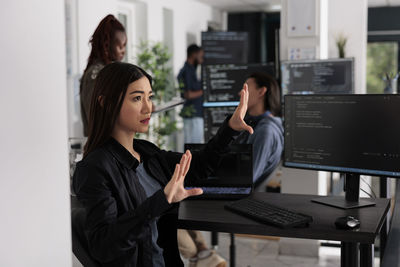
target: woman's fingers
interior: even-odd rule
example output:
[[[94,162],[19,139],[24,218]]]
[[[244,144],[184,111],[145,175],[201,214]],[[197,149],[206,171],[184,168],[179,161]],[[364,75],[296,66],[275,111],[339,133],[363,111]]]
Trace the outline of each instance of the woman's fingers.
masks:
[[[253,128],[245,123],[245,127],[244,125],[245,130],[249,132],[251,134],[255,133],[254,132]]]
[[[182,176],[186,168],[188,156],[187,157],[187,153],[184,153],[182,157],[181,162],[182,162],[180,172],[180,176]]]
[[[203,191],[201,188],[194,188],[192,189],[186,190],[186,196],[187,194],[186,198],[187,197],[193,196],[200,195],[204,192]]]
[[[244,86],[244,107],[247,107],[248,102],[249,98],[249,95],[248,86],[246,83]]]
[[[181,178],[185,176],[189,167],[188,165],[190,165],[189,161],[191,157],[191,156],[190,152],[186,151],[188,152],[184,153],[181,159],[180,164],[180,168],[179,177],[177,179],[178,181],[182,179]]]
[[[238,108],[244,107],[243,106],[244,104],[248,102],[245,101],[245,95],[247,90],[248,92],[248,87],[246,83],[243,86],[243,87],[240,94],[240,102],[238,106]]]
[[[172,180],[175,182],[177,182],[179,180],[180,170],[180,164],[176,164],[175,170],[173,174]]]
[[[183,174],[183,176],[186,176],[190,168],[190,167],[192,156],[191,152],[188,149],[186,153],[188,157],[187,160],[186,164]]]
[[[182,155],[184,156],[182,156],[180,161],[180,165],[183,165],[186,157],[186,154],[186,153]]]

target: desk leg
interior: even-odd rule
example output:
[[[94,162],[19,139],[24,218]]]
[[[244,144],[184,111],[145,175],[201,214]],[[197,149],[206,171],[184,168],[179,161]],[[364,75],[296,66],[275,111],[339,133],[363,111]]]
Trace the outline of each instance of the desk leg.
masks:
[[[235,237],[233,233],[230,234],[231,239],[230,250],[230,267],[235,267],[236,264],[235,263],[236,256],[235,253]]]
[[[360,244],[360,266],[364,267],[373,267],[374,265],[374,244]]]
[[[215,231],[211,232],[211,242],[212,248],[216,250],[218,247],[218,232],[213,232]]]
[[[358,263],[358,243],[342,242],[341,243],[341,267],[352,267],[359,266]]]
[[[387,235],[389,231],[390,227],[390,211],[386,216],[386,218],[380,232],[380,245],[379,247],[380,257],[381,263],[383,258],[386,246],[387,239]],[[391,198],[390,191],[391,193],[390,186],[390,179],[386,177],[380,177],[380,197],[382,198],[386,198],[390,199]]]

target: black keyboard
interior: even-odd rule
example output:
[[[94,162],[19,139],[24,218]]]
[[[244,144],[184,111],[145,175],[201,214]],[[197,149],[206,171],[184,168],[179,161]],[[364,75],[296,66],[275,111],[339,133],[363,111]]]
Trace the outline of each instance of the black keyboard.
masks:
[[[234,212],[256,220],[264,223],[271,224],[277,226],[281,228],[285,228],[299,226],[305,226],[312,221],[312,217],[310,216],[295,212],[269,204],[263,201],[250,198],[245,198],[225,205],[225,208]]]

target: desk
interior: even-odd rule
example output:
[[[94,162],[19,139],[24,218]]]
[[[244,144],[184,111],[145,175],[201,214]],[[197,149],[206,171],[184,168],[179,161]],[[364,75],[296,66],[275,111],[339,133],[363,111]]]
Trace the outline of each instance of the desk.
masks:
[[[391,224],[391,228],[388,235],[388,240],[386,246],[385,253],[381,262],[381,267],[400,267],[400,178],[396,182],[396,186],[395,201],[392,219]]]
[[[233,233],[262,235],[323,240],[334,240],[342,242],[341,259],[341,266],[345,267],[350,266],[358,266],[358,244],[360,248],[360,266],[366,267],[373,266],[374,258],[373,260],[374,241],[382,226],[390,204],[389,199],[376,199],[376,206],[345,210],[327,206],[311,202],[315,195],[307,195],[268,193],[255,192],[251,197],[265,201],[274,205],[285,207],[292,210],[312,216],[314,221],[306,228],[297,228],[281,229],[276,227],[263,224],[236,214],[224,209],[224,204],[229,201],[223,200],[186,200],[180,203],[178,224],[178,228]],[[335,218],[350,215],[360,219],[361,225],[359,229],[354,231],[336,229],[334,224]]]

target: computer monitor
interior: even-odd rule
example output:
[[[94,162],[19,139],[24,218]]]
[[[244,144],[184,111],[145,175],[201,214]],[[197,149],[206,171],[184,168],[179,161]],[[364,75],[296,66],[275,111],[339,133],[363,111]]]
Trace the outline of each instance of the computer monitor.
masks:
[[[287,61],[281,63],[281,79],[282,95],[291,94],[350,94],[354,93],[354,64],[353,59],[348,59],[313,60],[297,61]]]
[[[285,132],[284,166],[288,167],[345,173],[353,179],[346,184],[354,188],[347,188],[355,195],[347,197],[350,202],[341,203],[351,207],[358,204],[351,202],[357,202],[359,190],[359,174],[378,176],[400,177],[400,145],[399,141],[400,127],[400,95],[285,95],[285,118],[284,122]]]
[[[233,114],[236,108],[236,106],[225,106],[224,107],[225,103],[216,103],[218,104],[212,106],[208,105],[205,106],[203,110],[204,118],[204,138],[206,142],[210,140],[217,132],[220,127],[226,118],[228,114]]]
[[[213,31],[208,32],[201,32],[202,43],[202,47],[204,51],[204,65],[213,64],[223,64],[240,63],[244,64],[248,63],[248,32],[233,32]]]
[[[239,101],[240,99],[239,93],[242,88],[244,83],[248,77],[250,75],[255,72],[263,72],[275,76],[275,67],[274,63],[262,63],[260,64],[234,64],[212,65],[206,65],[203,69],[203,85],[205,102]]]

